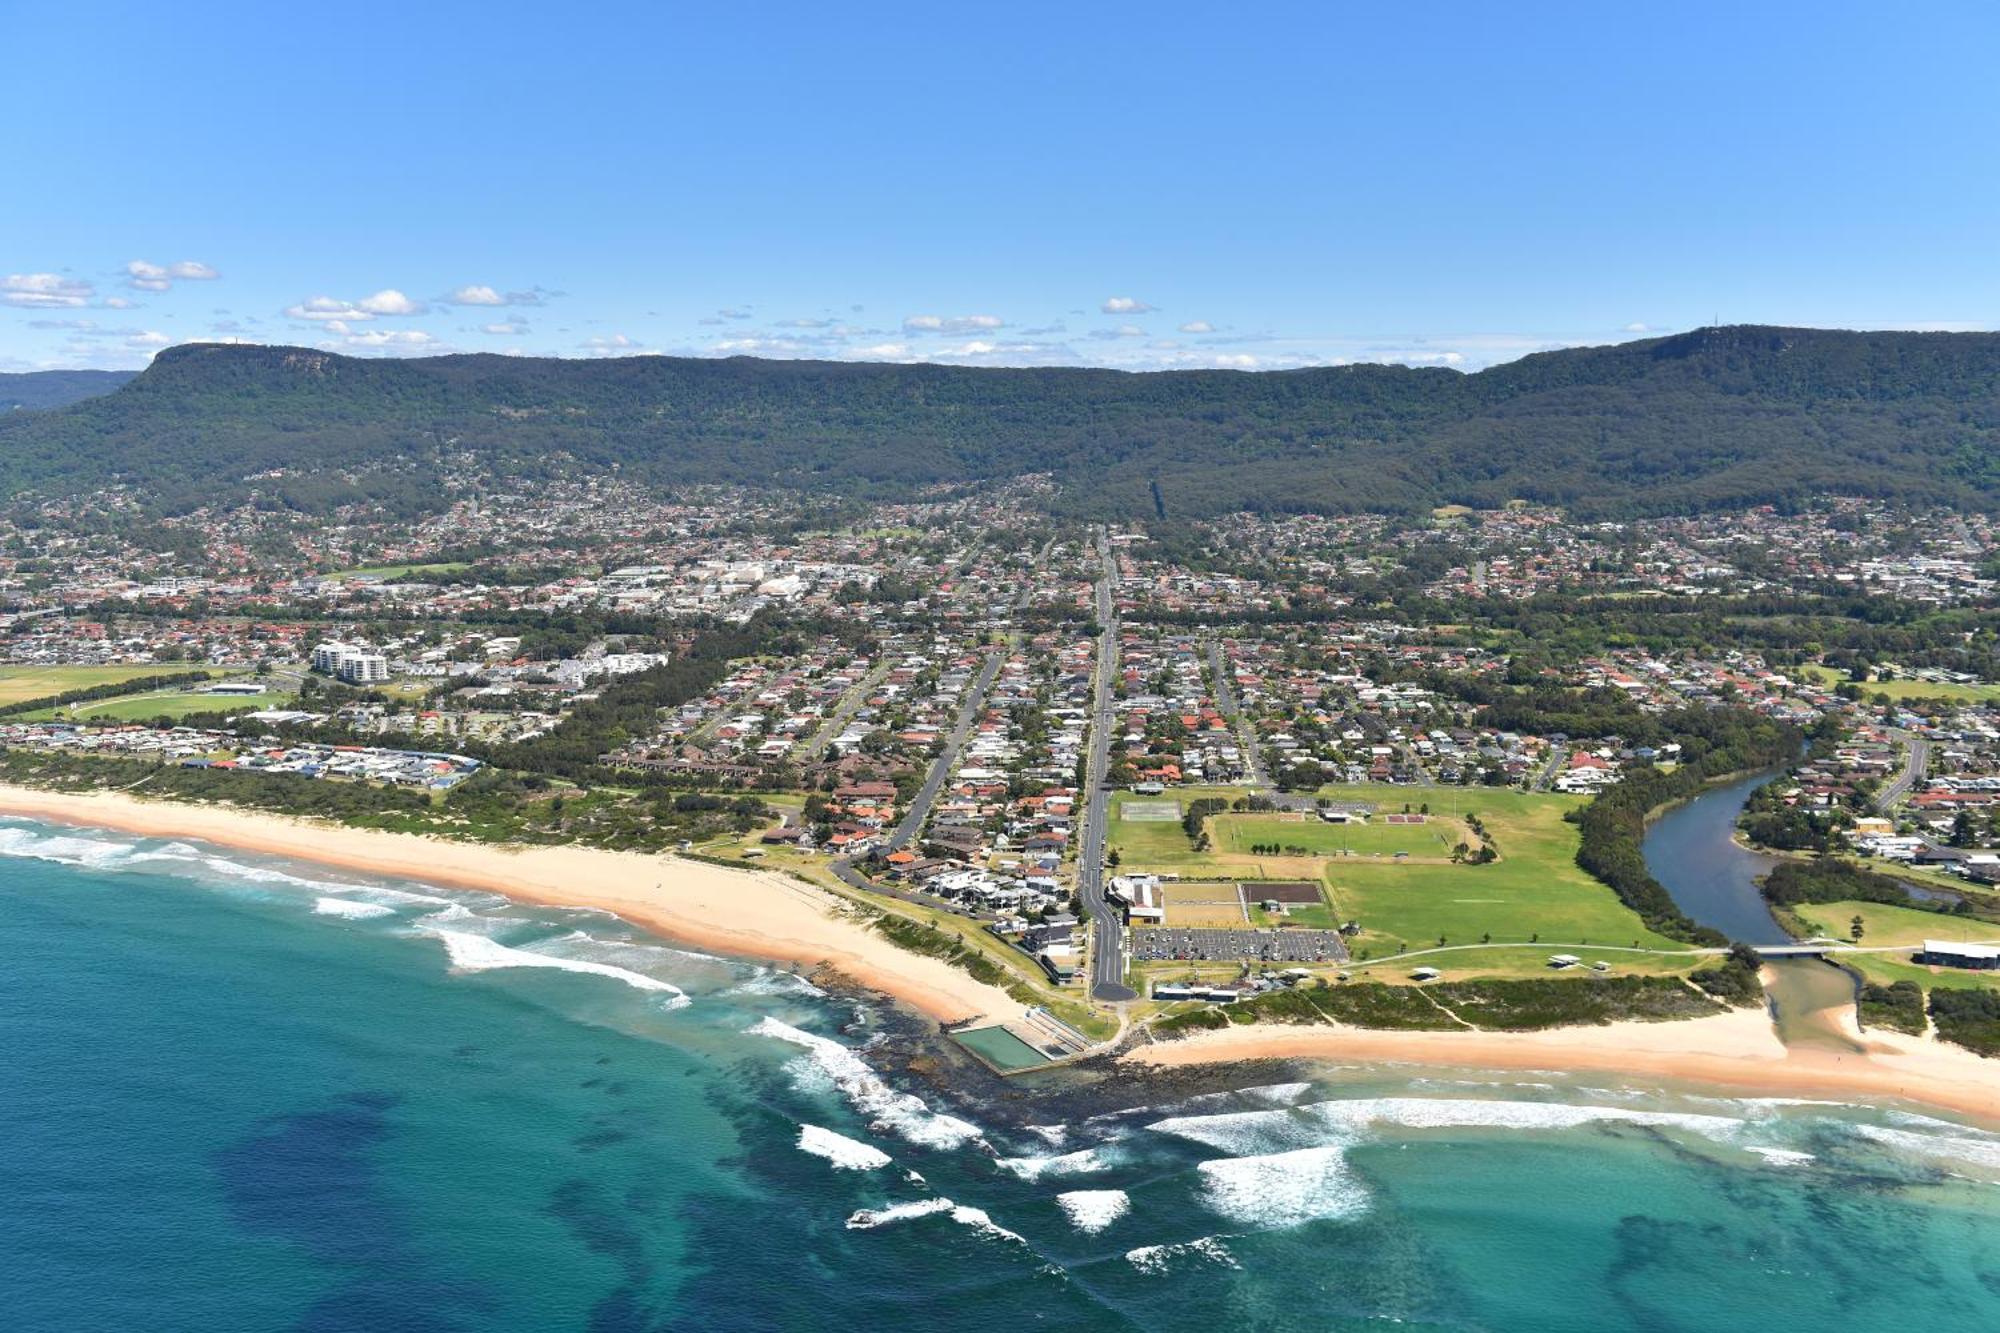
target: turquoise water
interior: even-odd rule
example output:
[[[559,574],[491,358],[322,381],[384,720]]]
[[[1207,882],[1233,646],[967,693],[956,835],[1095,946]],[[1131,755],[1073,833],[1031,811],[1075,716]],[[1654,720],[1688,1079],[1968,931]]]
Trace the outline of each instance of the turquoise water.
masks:
[[[1310,1080],[1226,1090],[1042,1075],[1006,1085],[964,1069],[956,1098],[905,1070],[912,1057],[953,1059],[913,1040],[892,1016],[765,968],[671,949],[597,914],[554,912],[410,884],[374,885],[232,853],[5,821],[0,835],[0,1330],[1274,1329],[1669,1330],[1835,1323],[1846,1329],[1993,1330],[2000,1320],[2000,1135],[1900,1111],[1661,1094],[1545,1075],[1503,1080],[1321,1067]]]

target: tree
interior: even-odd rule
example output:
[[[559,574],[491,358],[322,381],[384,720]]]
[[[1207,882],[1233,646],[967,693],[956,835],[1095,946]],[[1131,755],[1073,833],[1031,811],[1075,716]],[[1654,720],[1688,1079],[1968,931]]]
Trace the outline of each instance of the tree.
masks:
[[[1861,915],[1857,914],[1852,917],[1850,924],[1850,940],[1857,942],[1862,938],[1865,932],[1865,922]]]

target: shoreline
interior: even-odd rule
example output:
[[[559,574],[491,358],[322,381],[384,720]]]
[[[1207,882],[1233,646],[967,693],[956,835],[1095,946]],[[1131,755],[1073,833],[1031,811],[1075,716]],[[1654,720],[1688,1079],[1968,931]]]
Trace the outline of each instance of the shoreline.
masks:
[[[2000,1129],[2000,1063],[1930,1038],[1857,1028],[1850,1009],[1836,1019],[1838,1036],[1853,1050],[1784,1045],[1763,1009],[1742,1009],[1703,1018],[1655,1023],[1633,1021],[1523,1033],[1377,1030],[1335,1025],[1306,1027],[1248,1026],[1209,1031],[1137,1048],[1120,1057],[1121,1063],[1165,1068],[1251,1060],[1317,1060],[1437,1068],[1617,1074],[1672,1088],[1725,1088],[1741,1094],[1912,1103],[1961,1115]]]
[[[849,906],[831,893],[777,872],[727,868],[687,858],[563,846],[502,846],[343,826],[222,806],[144,799],[121,793],[65,793],[0,784],[0,813],[71,826],[103,829],[149,837],[193,839],[237,850],[285,857],[385,878],[491,892],[536,905],[597,908],[679,944],[764,962],[829,969],[867,988],[882,992],[940,1023],[1018,1018],[1024,1007],[1009,995],[942,961],[905,951],[853,919]]]
[[[1022,1004],[945,962],[904,951],[854,920],[846,903],[826,891],[776,872],[724,867],[685,858],[568,847],[508,847],[341,826],[227,807],[143,799],[121,793],[60,793],[0,784],[0,814],[150,837],[190,839],[392,879],[491,892],[536,905],[597,908],[669,940],[725,955],[829,970],[899,1001],[939,1024],[1018,1018]],[[1951,1111],[2000,1128],[2000,1064],[1931,1039],[1857,1030],[1851,1009],[1832,1020],[1844,1050],[1784,1046],[1763,1010],[1739,1010],[1703,1018],[1659,1023],[1631,1022],[1524,1033],[1363,1029],[1339,1025],[1235,1027],[1137,1047],[1114,1058],[1114,1068],[1214,1065],[1276,1059],[1342,1061],[1419,1068],[1615,1074],[1664,1087],[1691,1085],[1757,1095],[1900,1101]]]

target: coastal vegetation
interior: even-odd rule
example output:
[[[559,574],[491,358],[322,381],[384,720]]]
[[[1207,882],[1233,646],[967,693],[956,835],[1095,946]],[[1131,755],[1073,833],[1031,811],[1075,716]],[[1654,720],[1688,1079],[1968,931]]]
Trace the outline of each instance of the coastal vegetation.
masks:
[[[1561,980],[1490,978],[1416,986],[1374,982],[1305,985],[1253,995],[1225,1007],[1182,1012],[1157,1021],[1152,1030],[1162,1036],[1255,1023],[1300,1024],[1335,1023],[1372,1028],[1427,1030],[1470,1028],[1493,1031],[1525,1031],[1632,1020],[1661,1021],[1716,1013],[1716,1004],[1675,977],[1646,976],[1590,977]]]

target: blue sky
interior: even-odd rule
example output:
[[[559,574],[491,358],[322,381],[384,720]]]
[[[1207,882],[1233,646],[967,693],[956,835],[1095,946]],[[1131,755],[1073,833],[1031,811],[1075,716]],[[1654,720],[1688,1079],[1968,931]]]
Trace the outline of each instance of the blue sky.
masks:
[[[367,354],[509,351],[570,356],[660,352],[1028,364],[1267,367],[1382,359],[1475,367],[1543,348],[1722,322],[1985,329],[2000,321],[2000,80],[2000,8],[1991,5],[1765,4],[719,5],[381,3],[147,5],[0,0],[0,369],[142,365],[159,346],[211,337],[308,344]]]

